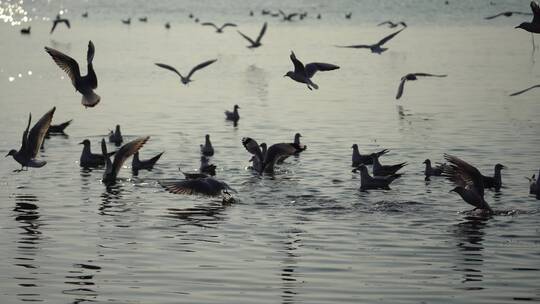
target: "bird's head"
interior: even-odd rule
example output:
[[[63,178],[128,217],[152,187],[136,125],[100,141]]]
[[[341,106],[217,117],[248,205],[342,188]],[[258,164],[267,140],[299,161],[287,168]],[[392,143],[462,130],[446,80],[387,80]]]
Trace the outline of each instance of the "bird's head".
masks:
[[[83,144],[85,146],[90,145],[90,141],[87,139],[84,140],[78,144]]]
[[[9,153],[5,155],[5,157],[12,156],[14,156],[17,152],[16,150],[12,149],[8,152]]]
[[[357,144],[353,144],[351,148],[354,149],[358,149],[358,145]]]
[[[424,164],[430,164],[431,163],[430,159],[426,159],[423,163]]]
[[[234,109],[239,109],[241,108],[237,105],[234,105]]]
[[[526,29],[527,25],[528,25],[527,22],[524,22],[515,27],[516,28]]]
[[[289,71],[282,77],[288,77],[293,78],[291,77],[295,74],[293,73],[295,72]]]
[[[505,169],[507,168],[503,165],[499,163],[495,165],[495,170],[498,171]]]

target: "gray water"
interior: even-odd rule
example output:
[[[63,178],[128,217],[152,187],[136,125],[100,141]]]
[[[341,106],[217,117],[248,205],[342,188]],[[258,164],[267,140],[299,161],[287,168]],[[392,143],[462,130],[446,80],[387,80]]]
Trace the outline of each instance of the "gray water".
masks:
[[[55,124],[73,118],[66,135],[49,138],[39,156],[49,163],[44,167],[14,174],[19,165],[10,158],[0,160],[0,302],[101,303],[480,303],[540,302],[539,201],[528,195],[527,177],[540,169],[539,142],[540,134],[538,90],[512,98],[508,94],[540,82],[538,55],[532,53],[530,34],[512,27],[529,18],[515,17],[486,21],[482,18],[505,10],[529,11],[528,1],[455,1],[446,6],[442,1],[250,1],[87,1],[26,1],[21,5],[31,18],[32,35],[20,36],[18,22],[0,24],[0,128],[0,154],[18,147],[30,111],[35,119],[56,105]],[[96,153],[99,141],[118,123],[127,137],[152,136],[141,152],[142,159],[166,151],[154,170],[132,177],[129,160],[120,173],[118,185],[108,190],[100,181],[103,171],[79,169],[80,141],[89,138]],[[470,216],[471,208],[454,193],[447,193],[454,186],[440,178],[424,181],[422,160],[442,161],[443,152],[453,154],[477,166],[485,175],[491,175],[496,162],[506,165],[501,192],[486,191],[486,199],[498,213],[489,219]],[[217,151],[211,162],[218,166],[217,177],[238,191],[235,205],[222,205],[219,198],[167,194],[156,182],[160,179],[181,177],[178,167],[188,171],[198,168],[199,146],[208,132]],[[88,39],[96,45],[95,65],[102,101],[95,108],[85,109],[66,76],[43,50],[44,45],[56,48],[84,63]],[[359,192],[360,177],[350,171],[351,145],[355,142],[363,153],[390,148],[382,163],[410,162],[390,191]],[[289,142],[298,131],[309,149],[280,167],[274,177],[259,177],[246,169],[250,156],[241,144],[241,137],[249,136],[266,143]],[[293,67],[288,57],[292,49],[303,62],[320,61],[341,65],[341,70],[317,74],[314,79],[321,89],[313,91],[282,76]],[[364,50],[337,49],[333,45],[375,42],[395,30],[375,26],[385,19],[405,20],[411,26],[387,44],[390,50],[379,56]],[[252,51],[232,27],[220,35],[186,17],[190,12],[204,21],[237,22],[241,31],[254,37],[265,20],[270,23],[261,48]],[[154,61],[168,63],[185,72],[198,63],[215,57],[219,61],[194,75],[195,81],[185,88],[173,74],[153,65]],[[399,103],[394,98],[401,75],[411,72],[448,73],[448,78],[409,82]],[[305,10],[310,14],[304,21],[289,23],[260,15],[261,8],[282,8],[287,11]],[[72,21],[71,31],[60,26],[49,36],[50,20],[60,8]],[[241,119],[237,127],[225,121],[223,111],[239,104]],[[121,24],[120,19],[132,17],[131,27]],[[352,20],[342,18],[346,11],[353,11]],[[147,25],[135,18],[148,15]],[[169,20],[172,28],[167,31],[162,25]],[[88,20],[79,16],[88,10]],[[313,18],[320,11],[323,20]]]

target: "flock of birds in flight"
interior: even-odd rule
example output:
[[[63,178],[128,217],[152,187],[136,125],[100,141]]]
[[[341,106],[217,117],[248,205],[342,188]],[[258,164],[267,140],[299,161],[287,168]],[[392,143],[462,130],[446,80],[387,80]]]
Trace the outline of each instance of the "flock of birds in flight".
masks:
[[[474,166],[455,156],[445,154],[444,157],[447,162],[433,166],[430,160],[426,158],[424,174],[427,181],[433,176],[444,176],[456,185],[451,191],[458,193],[464,201],[475,207],[480,213],[489,215],[495,213],[484,198],[484,189],[491,188],[498,192],[502,185],[501,170],[506,168],[501,164],[495,164],[494,176],[485,176]],[[139,151],[150,137],[140,137],[125,144],[118,124],[108,137],[109,141],[120,147],[117,151],[108,152],[105,139],[101,139],[101,153],[91,153],[91,142],[87,139],[82,141],[83,148],[79,163],[81,167],[91,168],[105,166],[102,181],[107,187],[116,184],[118,174],[125,161],[132,156],[132,171],[135,176],[141,170],[151,170],[160,158],[163,152],[147,160],[140,160]],[[225,183],[215,178],[216,166],[210,163],[210,159],[214,154],[214,149],[210,140],[210,135],[206,135],[204,144],[200,144],[201,162],[198,172],[182,172],[186,179],[178,180],[160,180],[159,184],[169,192],[179,194],[224,195],[224,202],[235,201],[228,191],[235,191]],[[46,113],[30,128],[32,119],[31,113],[23,135],[20,150],[11,149],[6,156],[11,156],[22,166],[18,172],[30,167],[37,168],[45,166],[47,162],[36,158],[47,134],[62,133],[71,121],[58,125],[51,125],[56,106]],[[360,172],[360,190],[389,189],[389,185],[402,175],[397,172],[408,164],[402,163],[392,165],[383,165],[378,159],[390,151],[386,149],[376,152],[362,155],[359,151],[358,145],[354,143],[352,157],[353,172]],[[64,53],[49,47],[44,48],[57,65],[68,75],[75,89],[82,94],[82,105],[86,107],[95,107],[102,98],[94,92],[98,85],[97,77],[93,67],[95,48],[93,43],[89,40],[87,54],[87,74],[82,76],[77,61]],[[287,157],[300,154],[308,148],[300,142],[301,134],[296,133],[292,143],[277,143],[269,146],[265,143],[259,144],[255,139],[247,137],[242,138],[242,144],[251,155],[251,169],[258,174],[274,174],[275,166],[282,164]],[[294,67],[294,71],[289,71],[283,76],[306,85],[309,90],[318,89],[318,85],[311,80],[318,71],[338,70],[339,66],[333,64],[316,62],[303,64],[291,50],[290,58]],[[532,13],[512,11],[504,12],[484,18],[489,20],[502,16],[509,17],[513,15],[533,15],[532,21],[515,26],[531,33],[540,33],[540,7],[536,1],[530,1]],[[381,54],[388,49],[382,46],[408,27],[405,22],[384,21],[377,26],[387,25],[391,28],[403,27],[373,44],[336,46],[342,48],[370,49],[372,53]],[[182,84],[189,84],[194,73],[214,63],[218,59],[213,59],[197,64],[185,77],[173,66],[162,63],[154,63],[159,67],[173,72],[179,76]],[[403,94],[405,82],[416,80],[420,77],[436,77],[440,78],[448,76],[428,73],[409,73],[401,78],[396,96],[398,100]],[[307,17],[307,13],[295,13],[287,14],[280,10],[276,13],[264,9],[261,15],[282,16],[283,21],[292,21],[296,16],[301,20]],[[267,29],[266,21],[262,27],[257,38],[253,39],[238,30],[240,35],[249,42],[248,48],[258,48]],[[538,180],[534,174],[529,180],[529,193],[540,199],[540,171]],[[225,119],[232,121],[236,125],[240,118],[238,105],[234,105],[233,111],[225,111]],[[225,28],[238,26],[233,23],[226,23],[220,26],[210,22],[204,22],[200,25],[214,27],[217,33],[222,33]],[[70,21],[59,14],[53,21],[51,35],[57,26],[63,22],[70,29]],[[513,97],[540,86],[540,84],[512,94]],[[21,34],[30,34],[31,27],[21,29]],[[140,17],[139,22],[147,22],[148,17]],[[131,17],[121,22],[130,25]],[[353,13],[346,13],[345,18],[350,19]],[[165,28],[170,29],[170,23],[166,22]],[[372,167],[372,174],[369,173],[368,165]],[[89,13],[85,12],[82,17],[87,18]],[[317,14],[317,19],[321,19],[321,15]]]

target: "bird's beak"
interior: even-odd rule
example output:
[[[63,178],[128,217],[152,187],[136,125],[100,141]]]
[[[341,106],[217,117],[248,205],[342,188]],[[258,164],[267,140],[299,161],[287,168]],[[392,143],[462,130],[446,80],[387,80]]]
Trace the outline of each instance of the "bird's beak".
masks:
[[[78,144],[83,144],[83,142],[79,142]]]
[[[453,189],[448,192],[450,193],[455,192],[455,189]]]
[[[286,74],[282,77],[287,77],[287,74]]]
[[[423,164],[426,164],[426,161],[424,161]]]
[[[503,169],[507,169],[507,167],[503,165],[502,166],[501,168]]]
[[[4,156],[6,157],[10,156],[9,155],[9,153]]]
[[[521,26],[519,25],[517,26],[514,27],[516,28],[521,28]]]

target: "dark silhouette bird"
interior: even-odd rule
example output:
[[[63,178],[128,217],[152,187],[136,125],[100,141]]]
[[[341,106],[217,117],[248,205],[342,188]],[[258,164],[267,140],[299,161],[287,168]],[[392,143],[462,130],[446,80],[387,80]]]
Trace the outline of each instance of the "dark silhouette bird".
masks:
[[[523,90],[510,94],[509,96],[516,96],[526,92],[535,88],[536,88],[540,87],[540,84],[537,84]]]
[[[56,18],[53,21],[53,25],[51,29],[50,34],[52,34],[56,27],[59,23],[63,23],[66,24],[67,27],[70,28],[70,23],[68,19],[64,18],[61,17],[60,14],[57,14]]]
[[[439,75],[424,73],[409,73],[402,77],[400,82],[396,96],[396,100],[397,99],[401,98],[402,95],[404,90],[404,86],[406,81],[414,81],[418,79],[418,77],[447,77],[447,75]]]
[[[242,143],[246,150],[253,155],[253,169],[260,174],[265,173],[273,174],[275,165],[279,159],[285,156],[290,156],[295,154],[299,152],[299,148],[290,143],[278,143],[271,146],[264,153],[259,145],[254,139],[247,137],[242,138]]]
[[[250,16],[254,16],[254,12],[251,10],[249,14]]]
[[[154,166],[163,154],[165,152],[162,152],[151,158],[146,160],[140,160],[139,157],[139,152],[135,152],[133,156],[132,161],[132,170],[136,176],[139,170],[152,170]]]
[[[487,176],[482,176],[483,178],[484,188],[492,188],[497,191],[501,188],[502,184],[502,180],[501,171],[502,170],[506,168],[504,165],[500,164],[496,164],[494,168],[494,175],[493,177]]]
[[[446,165],[447,164],[440,164],[433,167],[432,166],[430,159],[427,159],[422,163],[425,164],[425,168],[424,172],[425,176],[425,180],[427,181],[429,180],[431,176],[441,176]]]
[[[123,24],[130,25],[131,23],[131,18],[127,18],[129,19],[121,20]]]
[[[502,12],[495,15],[489,16],[483,19],[490,20],[501,16],[510,17],[513,15],[525,15],[529,16],[533,14],[531,13],[515,11],[505,11],[507,12]]]
[[[56,108],[54,107],[43,115],[34,126],[30,130],[31,118],[31,114],[29,114],[29,118],[27,126],[23,134],[21,147],[18,151],[14,149],[10,150],[6,156],[12,156],[21,166],[21,170],[16,170],[13,172],[19,172],[26,168],[30,167],[39,168],[44,166],[47,162],[45,161],[36,159],[39,150],[52,120]]]
[[[233,121],[233,122],[237,123],[240,118],[239,111],[237,110],[241,108],[237,105],[234,105],[233,111],[232,112],[227,110],[225,111],[226,119],[227,120]]]
[[[50,55],[55,62],[70,78],[75,89],[83,95],[81,103],[86,107],[93,107],[99,103],[101,98],[99,95],[95,94],[93,90],[97,88],[98,84],[97,78],[93,66],[93,61],[95,50],[93,43],[89,40],[87,55],[87,75],[81,76],[80,70],[77,61],[65,54],[49,47],[45,47],[45,51]]]
[[[109,141],[110,143],[114,143],[116,146],[120,146],[121,145],[123,141],[123,137],[121,133],[120,126],[121,125],[116,125],[115,130],[113,131],[111,130],[108,135]]]
[[[79,143],[80,144],[84,145],[81,155],[79,165],[84,168],[90,168],[99,167],[105,165],[106,157],[109,157],[115,154],[117,151],[109,152],[105,158],[102,154],[95,154],[91,152],[91,142],[87,139],[86,139]]]
[[[215,176],[216,174],[216,168],[217,168],[214,164],[210,164],[209,161],[209,160],[206,156],[202,155],[200,158],[200,163],[199,172],[202,174],[206,174],[211,176]]]
[[[292,21],[292,17],[293,19],[294,17],[299,15],[298,13],[294,13],[286,14],[281,10],[279,10],[279,15],[280,13],[283,18],[283,21]]]
[[[220,27],[216,26],[214,23],[208,22],[203,22],[205,23],[201,23],[201,25],[206,26],[211,26],[215,28],[216,29],[216,33],[223,33],[223,29],[227,27],[236,27],[237,25],[233,23],[226,23],[224,24]]]
[[[348,12],[350,13],[346,13],[345,16],[346,19],[351,19],[352,15],[352,12]]]
[[[29,35],[31,32],[31,26],[26,27],[28,28],[22,28],[20,31],[21,34],[25,35]]]
[[[367,167],[362,164],[358,166],[360,173],[361,184],[360,189],[361,191],[379,189],[390,190],[389,186],[393,181],[401,176],[401,174],[393,174],[386,176],[371,176],[368,171]]]
[[[213,156],[214,154],[214,149],[211,143],[209,134],[206,134],[205,137],[205,143],[200,145],[200,150],[202,155],[205,156]]]
[[[182,76],[175,68],[169,65],[161,63],[155,63],[157,66],[171,71],[175,73],[179,76],[182,83],[186,85],[191,82],[192,82],[191,78],[194,73],[199,70],[217,61],[217,59],[212,59],[214,60],[209,60],[202,63],[201,63],[193,68],[186,77]]]
[[[267,23],[265,22],[256,40],[252,40],[252,39],[241,32],[239,31],[237,31],[240,35],[248,41],[252,45],[247,46],[247,48],[256,48],[261,46],[262,45],[261,40],[265,33],[267,28]]]
[[[450,191],[455,192],[459,194],[464,201],[476,208],[474,210],[479,209],[489,214],[494,213],[484,198],[484,184],[482,175],[478,169],[466,162],[454,156],[445,154],[445,158],[451,165],[444,167],[443,175],[456,184],[456,187]]]
[[[407,27],[407,24],[403,21],[402,21],[395,23],[389,20],[390,21],[385,21],[378,24],[377,26],[380,26],[388,24],[389,29],[390,28],[394,28],[400,25],[404,26],[402,27]]]
[[[84,18],[87,18],[88,16],[88,12],[84,12],[81,16]]]
[[[317,19],[321,19],[322,17],[320,13],[317,15]]]
[[[294,155],[298,156],[299,154],[307,149],[307,146],[301,143],[299,139],[303,136],[299,133],[296,133],[294,136],[293,143],[290,144],[295,148],[296,148],[296,153],[295,151]],[[278,159],[276,163],[279,164],[283,163],[285,159],[286,159],[291,155],[284,155]],[[262,143],[261,146],[263,145],[265,146],[261,147],[263,154],[266,153],[266,144]]]
[[[148,17],[144,16],[146,17],[140,17],[139,20],[141,22],[147,22],[148,21]]]
[[[362,164],[367,165],[372,165],[373,163],[373,155],[375,155],[379,157],[389,152],[389,150],[385,149],[381,150],[381,151],[363,155],[359,152],[358,146],[357,144],[353,144],[351,148],[353,149],[352,156],[352,167],[357,167]]]
[[[47,134],[52,134],[50,133],[57,134],[65,134],[65,129],[71,124],[72,120],[70,120],[63,123],[56,125],[51,124],[48,129]]]
[[[540,33],[540,8],[539,4],[535,1],[531,1],[530,6],[533,14],[533,18],[531,22],[523,22],[519,25],[515,28],[520,28],[532,33]]]
[[[527,177],[525,177],[529,182],[529,194],[536,194],[538,190],[537,182],[535,174],[533,174],[531,178]]]
[[[261,15],[269,15],[272,13],[268,10],[262,9],[261,11]]]
[[[294,80],[301,83],[305,83],[310,91],[312,88],[319,89],[318,85],[312,82],[311,78],[314,76],[317,71],[328,71],[332,70],[339,69],[339,66],[332,64],[324,63],[320,63],[316,62],[307,64],[304,67],[304,64],[296,58],[295,54],[291,51],[290,58],[294,66],[294,71],[288,71],[283,77],[289,77]]]
[[[373,163],[373,175],[376,176],[386,176],[394,174],[402,168],[408,164],[405,162],[394,165],[382,165],[379,161],[379,156],[375,154],[372,155]]]
[[[170,29],[170,27],[171,27],[169,22],[166,22],[164,26],[165,26],[166,29]]]
[[[194,20],[195,23],[198,23],[199,21],[198,17],[197,19],[196,17]]]
[[[365,48],[370,49],[372,53],[375,53],[380,54],[389,49],[387,48],[383,48],[382,46],[406,28],[403,28],[385,37],[375,44],[369,45],[357,45],[341,46],[337,46],[335,47],[346,48]]]
[[[102,180],[103,183],[108,186],[116,183],[116,179],[118,174],[124,163],[127,159],[138,151],[145,144],[149,137],[144,137],[138,138],[124,145],[115,153],[113,163],[108,156],[106,144],[103,138],[101,142],[102,154],[105,158],[106,169],[105,169]]]
[[[195,195],[218,196],[227,193],[228,195],[228,190],[232,190],[226,183],[215,179],[211,177],[202,177],[204,178],[199,178],[179,180],[167,181],[169,180],[160,180],[159,183],[164,189],[171,193],[176,194]]]

